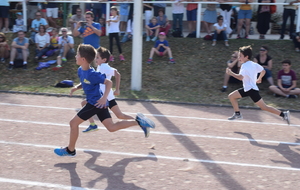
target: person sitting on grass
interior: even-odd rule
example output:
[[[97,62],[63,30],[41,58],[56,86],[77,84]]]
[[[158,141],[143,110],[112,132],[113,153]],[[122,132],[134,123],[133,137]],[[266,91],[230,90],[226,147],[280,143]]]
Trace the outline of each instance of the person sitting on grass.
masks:
[[[69,59],[73,57],[74,57],[75,53],[74,48],[74,39],[73,37],[68,35],[68,29],[66,28],[61,28],[62,35],[63,36],[59,37],[58,46],[60,53],[58,57],[57,58],[57,66],[53,68],[53,70],[57,70],[61,68],[62,68],[61,63],[63,63],[67,62],[67,58]]]
[[[297,80],[295,71],[291,70],[291,61],[289,60],[285,60],[283,61],[282,62],[282,70],[279,71],[277,76],[277,86],[273,85],[272,85],[268,88],[273,92],[275,97],[279,97],[281,96],[289,98],[297,98],[300,93],[300,89],[296,87]]]
[[[26,70],[27,68],[27,59],[29,55],[29,48],[28,50],[29,43],[29,39],[25,37],[25,32],[23,31],[19,31],[17,32],[18,36],[13,41],[11,45],[11,48],[10,61],[8,69],[11,70],[13,69],[14,63],[15,58],[19,59],[23,59],[23,69]]]
[[[151,50],[150,53],[149,59],[147,61],[148,64],[150,64],[152,63],[152,59],[155,52],[158,56],[163,56],[167,54],[169,55],[169,63],[175,63],[175,61],[172,56],[171,47],[170,49],[169,44],[167,40],[165,40],[166,38],[166,34],[164,32],[160,32],[159,35],[159,40],[157,40],[154,46]]]
[[[227,67],[231,69],[232,71],[233,72],[237,74],[239,73],[241,67],[241,63],[238,60],[238,51],[234,51],[232,55],[231,54],[231,58],[227,63]],[[225,72],[224,79],[223,88],[222,86],[221,92],[226,92],[228,83],[241,83],[241,81],[229,75]]]
[[[91,63],[95,60],[96,54],[96,50],[90,45],[86,45],[80,44],[77,50],[76,60],[76,64],[80,66],[77,72],[81,83],[73,88],[72,88],[70,92],[70,97],[76,90],[83,89],[86,95],[87,104],[71,119],[70,124],[70,130],[69,143],[67,147],[54,149],[54,153],[59,156],[68,156],[72,157],[76,156],[76,151],[75,147],[79,134],[79,125],[93,116],[97,115],[99,119],[109,132],[114,132],[130,127],[139,125],[144,132],[146,138],[149,136],[150,128],[155,128],[155,123],[151,120],[140,113],[137,114],[135,119],[118,121],[119,122],[113,122],[113,121],[107,107],[109,106],[108,103],[107,98],[112,86],[112,80],[106,79],[106,75],[95,71],[91,66]],[[100,86],[99,84],[105,84],[105,89],[104,93],[101,93]]]
[[[45,54],[45,55],[42,56],[42,58],[46,58],[52,56],[56,53],[57,53],[59,49],[58,45],[59,37],[58,33],[57,28],[53,28],[51,32],[52,37],[51,35],[50,38],[50,44],[48,48],[48,50]]]
[[[160,26],[157,21],[157,19],[158,18],[154,17],[150,20],[152,21],[144,27],[146,27],[146,35],[147,33],[146,41],[150,41],[150,36],[151,37],[154,36],[151,40],[154,41],[158,40],[157,39],[157,37],[159,32]]]
[[[10,52],[9,51],[9,47],[8,42],[4,33],[0,32],[0,58],[2,63],[5,63],[5,59],[9,57]]]
[[[36,53],[35,60],[37,63],[39,59],[48,51],[48,47],[50,43],[50,37],[48,33],[46,31],[46,27],[44,25],[40,25],[38,30],[40,31],[35,35]]]
[[[224,22],[223,19],[223,15],[222,17],[221,15],[217,17],[217,23],[216,23],[213,25],[214,29],[213,43],[212,46],[215,46],[216,45],[216,41],[219,40],[224,40],[225,42],[225,46],[229,46],[228,41],[226,30],[227,30],[227,26]]]

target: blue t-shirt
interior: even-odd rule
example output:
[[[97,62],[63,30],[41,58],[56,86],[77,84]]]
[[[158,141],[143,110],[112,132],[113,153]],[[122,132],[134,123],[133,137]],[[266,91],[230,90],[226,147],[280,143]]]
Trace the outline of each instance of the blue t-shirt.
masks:
[[[100,83],[103,84],[106,78],[106,75],[95,71],[94,68],[90,68],[89,70],[82,70],[82,67],[79,67],[78,70],[78,76],[80,79],[81,84],[84,91],[86,95],[87,102],[91,104],[91,105],[95,105],[97,102],[102,96],[103,95],[101,91],[100,90]]]
[[[1,0],[0,2],[0,6],[10,6],[9,2],[7,1],[9,0]]]
[[[86,44],[92,45],[96,49],[100,47],[100,36],[97,35],[92,29],[93,28],[87,27],[81,27],[77,30],[82,34],[83,34],[83,43]],[[101,25],[98,23],[94,22],[93,21],[92,26],[98,29],[99,30],[101,30]]]
[[[19,41],[17,36],[16,39],[15,37],[13,41],[16,42],[17,45],[22,46],[23,46],[27,43],[29,43],[29,39],[25,37],[24,38],[22,42]]]
[[[43,18],[40,18],[39,22],[37,19],[35,19],[33,20],[31,26],[31,28],[33,28],[38,31],[39,26],[42,25],[48,25],[47,21]]]
[[[152,23],[151,23],[147,25],[151,28],[158,26],[160,24],[156,23],[155,25]],[[154,33],[156,29],[152,29],[152,30]]]
[[[122,3],[118,4],[120,5],[120,15],[127,15],[128,16],[129,15],[129,11],[128,6],[129,8],[129,3]]]
[[[163,41],[157,40],[155,43],[154,47],[157,48],[159,44],[164,44],[164,46],[169,46],[168,41],[166,40]],[[160,47],[158,50],[160,52],[164,52],[165,50],[165,48],[161,46]]]

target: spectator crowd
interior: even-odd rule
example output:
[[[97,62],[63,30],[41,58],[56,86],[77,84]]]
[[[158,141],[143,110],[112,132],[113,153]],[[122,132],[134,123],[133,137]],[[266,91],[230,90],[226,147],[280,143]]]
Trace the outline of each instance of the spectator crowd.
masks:
[[[75,56],[74,45],[74,36],[82,39],[83,44],[91,44],[95,49],[101,46],[100,37],[105,35],[108,30],[110,56],[109,61],[115,61],[113,47],[115,41],[120,61],[125,61],[122,49],[122,44],[132,39],[134,22],[133,9],[133,3],[124,2],[120,0],[111,3],[110,14],[106,16],[106,4],[99,1],[92,3],[86,3],[86,11],[76,6],[74,13],[68,20],[68,27],[61,27],[57,21],[59,17],[59,4],[53,1],[38,3],[27,0],[28,17],[27,24],[28,28],[24,28],[24,22],[21,11],[10,12],[11,3],[6,0],[0,0],[0,39],[0,57],[2,64],[9,60],[8,69],[11,70],[15,67],[23,67],[26,71],[28,58],[33,56],[35,62],[54,55],[58,65],[52,70],[59,70],[71,58]],[[195,37],[196,31],[198,0],[172,0],[172,18],[168,18],[166,14],[167,3],[144,3],[143,8],[146,43],[153,41],[154,45],[149,50],[148,64],[153,63],[153,56],[168,56],[171,64],[175,63],[170,45],[167,38],[171,36],[178,37],[183,37],[183,18],[186,13],[188,37]],[[242,4],[238,7],[224,3],[231,2],[230,0],[217,0],[218,4],[205,4],[202,23],[206,34],[205,39],[212,39],[212,46],[216,46],[218,41],[223,40],[225,45],[229,47],[229,40],[235,32],[237,39],[249,39],[253,10],[250,3],[254,0],[239,0]],[[270,85],[270,90],[277,96],[293,98],[300,94],[300,90],[296,86],[296,74],[291,68],[291,60],[282,60],[282,69],[277,75],[277,83],[273,80],[272,68],[273,62],[272,57],[268,54],[269,48],[262,45],[259,52],[252,60],[263,66],[266,73],[264,77]],[[283,5],[282,22],[279,39],[285,39],[287,20],[291,19],[288,31],[289,38],[292,39],[296,52],[300,52],[300,42],[299,33],[295,33],[294,23],[297,6],[293,4],[299,2],[300,0],[285,0],[289,5]],[[259,5],[257,9],[257,30],[259,34],[259,39],[265,39],[265,36],[270,29],[271,16],[276,12],[276,5]],[[241,66],[238,59],[238,52],[233,52],[227,65],[233,72],[238,73]],[[224,82],[221,92],[225,92],[229,82],[238,83],[239,81],[225,73]],[[10,29],[18,36],[13,39],[6,39]],[[29,45],[35,46],[35,54],[30,56]],[[16,18],[10,28],[9,19],[11,14]],[[258,3],[272,3],[274,0],[258,0]],[[16,8],[23,3],[16,3],[12,6]],[[12,41],[11,45],[7,41]]]

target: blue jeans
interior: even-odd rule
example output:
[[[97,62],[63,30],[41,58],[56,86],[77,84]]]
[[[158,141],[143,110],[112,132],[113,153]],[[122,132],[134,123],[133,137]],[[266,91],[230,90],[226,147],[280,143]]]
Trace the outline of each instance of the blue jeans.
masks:
[[[219,35],[216,30],[215,32],[214,30],[214,34],[213,41],[221,40],[228,41],[227,36],[227,35],[226,31],[221,31]]]
[[[285,9],[284,7],[283,17],[283,21],[281,31],[281,38],[283,38],[285,33],[287,21],[289,16],[290,18],[290,23],[289,34],[291,39],[292,39],[292,35],[294,31],[294,23],[296,12],[295,10],[291,9]]]
[[[179,28],[182,33],[182,29],[183,17],[183,13],[179,14],[173,14],[173,19],[172,24],[173,26],[173,30],[176,30],[177,22],[178,19],[179,27]]]
[[[34,32],[31,32],[30,38],[32,39],[35,44],[35,35],[38,33]]]
[[[41,50],[36,49],[35,52],[36,50],[36,55],[38,58],[39,60],[44,54],[45,56],[45,53],[49,50],[47,46],[46,48],[45,48]]]

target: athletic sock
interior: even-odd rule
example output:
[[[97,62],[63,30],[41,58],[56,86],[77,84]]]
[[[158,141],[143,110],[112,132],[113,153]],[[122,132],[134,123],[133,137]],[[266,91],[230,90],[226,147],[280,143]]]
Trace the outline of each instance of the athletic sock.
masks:
[[[71,154],[75,153],[75,149],[74,151],[70,151],[68,147],[66,147],[67,152],[70,154]]]
[[[281,117],[284,117],[284,113],[282,111],[280,114]]]
[[[14,64],[11,60],[10,63],[11,64],[13,65]]]
[[[24,65],[28,63],[26,62],[25,60],[23,63]]]
[[[92,126],[95,126],[96,124],[94,122],[89,124]]]
[[[240,111],[236,111],[238,112],[235,112],[236,115],[240,115]]]
[[[223,88],[227,88],[227,86],[223,86]]]

